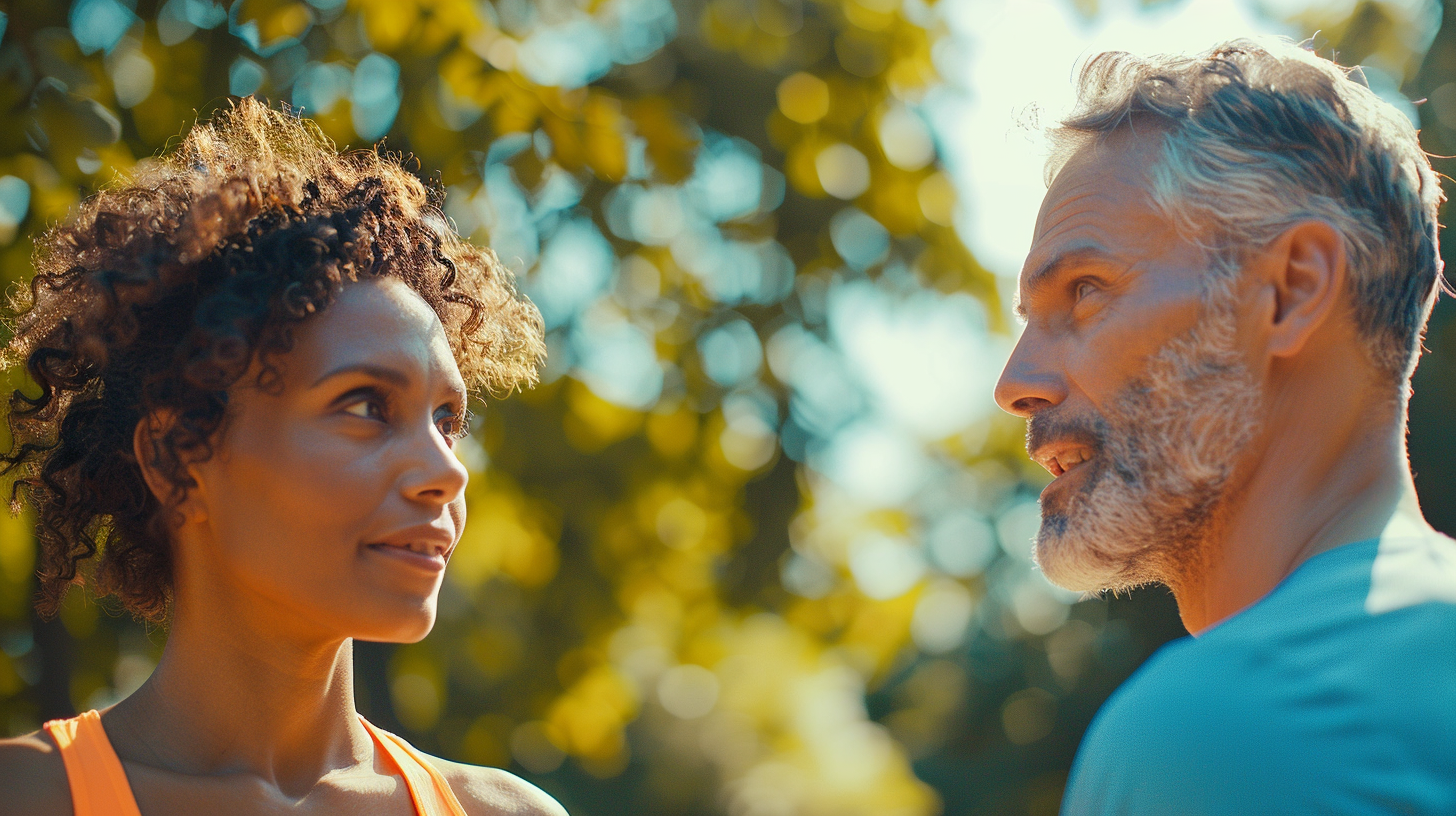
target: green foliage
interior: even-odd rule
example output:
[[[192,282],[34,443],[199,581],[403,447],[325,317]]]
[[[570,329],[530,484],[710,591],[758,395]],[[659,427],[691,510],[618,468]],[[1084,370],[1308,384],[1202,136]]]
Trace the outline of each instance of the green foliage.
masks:
[[[494,247],[546,315],[551,353],[543,386],[488,409],[461,455],[471,469],[470,522],[444,588],[437,630],[420,645],[359,647],[360,699],[369,717],[448,757],[512,768],[545,786],[577,814],[1054,812],[1076,742],[1099,703],[1156,645],[1181,632],[1166,594],[1075,601],[1040,580],[1021,545],[1040,480],[1021,452],[1020,425],[953,395],[939,414],[914,397],[946,376],[920,359],[912,342],[923,325],[943,328],[975,388],[989,388],[1004,330],[995,282],[960,244],[951,225],[956,195],[919,106],[938,79],[931,49],[944,32],[939,9],[918,0],[616,0],[532,4],[526,0],[242,0],[225,9],[210,0],[29,2],[0,17],[0,200],[0,271],[8,285],[27,280],[31,238],[96,186],[148,156],[233,94],[253,94],[301,109],[341,145],[364,146],[381,137],[445,190],[445,208],[463,234]],[[164,639],[73,592],[58,623],[40,624],[25,610],[34,545],[23,520],[0,520],[0,730],[21,734],[67,706],[102,706],[137,687],[154,663]],[[1339,40],[1411,74],[1424,44],[1403,42],[1387,8],[1362,3]],[[1449,154],[1456,142],[1450,17],[1416,81],[1433,99],[1422,111]]]

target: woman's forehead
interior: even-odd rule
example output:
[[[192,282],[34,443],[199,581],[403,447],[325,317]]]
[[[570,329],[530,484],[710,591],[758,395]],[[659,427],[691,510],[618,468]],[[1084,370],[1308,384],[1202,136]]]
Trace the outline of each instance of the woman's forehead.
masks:
[[[341,367],[379,365],[431,381],[439,379],[461,392],[465,388],[443,326],[434,310],[405,283],[390,277],[366,279],[346,284],[335,301],[318,314],[304,321],[295,330],[293,347],[288,354],[288,380],[302,380],[305,386]]]

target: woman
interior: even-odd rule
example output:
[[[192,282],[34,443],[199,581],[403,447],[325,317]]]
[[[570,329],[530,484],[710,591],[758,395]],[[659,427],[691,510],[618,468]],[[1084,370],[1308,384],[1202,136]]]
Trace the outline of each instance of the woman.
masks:
[[[539,312],[519,298],[498,260],[458,239],[417,179],[377,152],[336,153],[315,126],[246,98],[210,122],[194,127],[174,153],[91,198],[37,244],[35,281],[17,306],[10,360],[24,362],[40,393],[12,396],[10,472],[39,517],[41,613],[52,615],[82,566],[92,586],[143,618],[167,623],[168,639],[158,667],[140,690],[114,705],[0,744],[0,813],[95,815],[143,813],[562,814],[551,797],[508,773],[430,758],[356,714],[351,669],[353,639],[414,643],[431,631],[443,570],[465,522],[465,471],[450,450],[465,427],[467,393],[478,387],[500,393],[532,382],[544,348]]]

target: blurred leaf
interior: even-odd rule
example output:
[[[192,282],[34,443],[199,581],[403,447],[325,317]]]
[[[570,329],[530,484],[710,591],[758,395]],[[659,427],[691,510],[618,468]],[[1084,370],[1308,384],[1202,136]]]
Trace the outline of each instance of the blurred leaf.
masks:
[[[930,126],[947,5],[895,0],[278,0],[122,2],[23,3],[0,17],[0,103],[17,125],[0,130],[0,271],[11,285],[26,280],[31,239],[118,170],[154,154],[238,89],[302,107],[339,146],[364,147],[381,136],[447,189],[444,206],[462,233],[493,248],[548,317],[550,354],[541,387],[490,408],[460,455],[470,469],[469,521],[442,591],[437,629],[419,645],[359,648],[360,705],[428,750],[463,761],[505,765],[543,785],[577,814],[888,814],[1054,812],[1074,747],[1096,708],[1143,658],[1182,630],[1166,593],[1078,601],[1055,592],[1029,565],[1022,539],[1043,476],[1024,457],[1022,424],[994,413],[987,397],[1007,344],[1002,284],[980,266],[956,235],[957,191]],[[0,718],[13,733],[35,727],[41,712],[111,702],[151,670],[161,638],[74,595],[49,629],[26,612],[35,545],[22,520],[0,520]],[[1299,26],[1320,25],[1341,55],[1421,88],[1427,147],[1456,144],[1456,39],[1449,15],[1419,72],[1432,18],[1408,4],[1362,2],[1344,19],[1314,7]],[[1413,432],[1413,454],[1424,474],[1452,459]],[[1424,384],[1413,402],[1413,427],[1443,415]],[[1423,364],[1423,383],[1451,380],[1449,362]],[[56,657],[69,648],[78,658],[66,678]],[[1439,311],[1429,343],[1449,340]],[[1072,3],[1090,21],[1097,3]]]

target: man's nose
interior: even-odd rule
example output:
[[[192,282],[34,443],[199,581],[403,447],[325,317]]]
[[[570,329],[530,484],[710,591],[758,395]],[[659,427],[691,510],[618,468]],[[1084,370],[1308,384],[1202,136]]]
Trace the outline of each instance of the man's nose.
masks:
[[[1066,381],[1061,367],[1063,355],[1029,326],[1018,341],[995,387],[994,396],[999,406],[1009,413],[1026,418],[1039,411],[1061,403],[1067,396]]]

